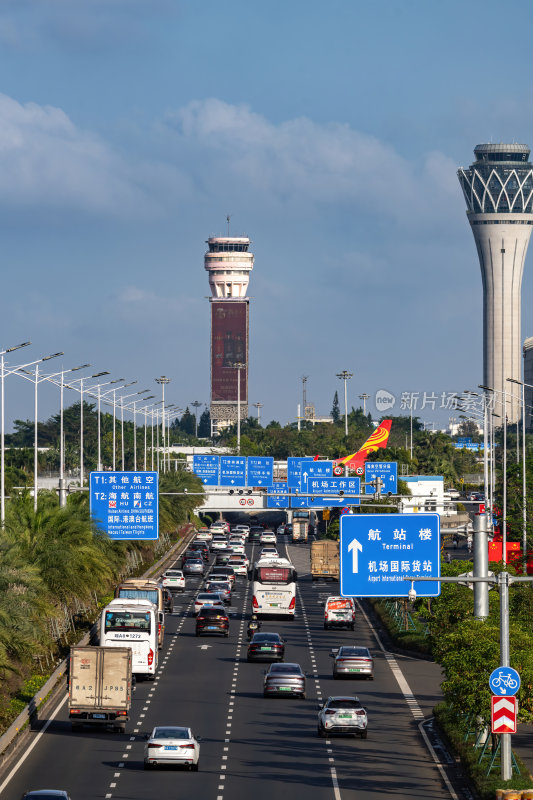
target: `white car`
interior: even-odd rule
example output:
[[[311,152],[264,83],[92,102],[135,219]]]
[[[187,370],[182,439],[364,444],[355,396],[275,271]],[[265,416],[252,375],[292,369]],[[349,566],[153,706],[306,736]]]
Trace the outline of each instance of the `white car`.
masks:
[[[229,557],[227,564],[228,566],[232,567],[236,575],[240,575],[247,576],[249,565],[249,561],[248,557],[244,554],[236,554]]]
[[[279,558],[279,554],[277,550],[274,546],[268,545],[263,547],[260,553],[259,558],[269,558],[267,557],[275,558]]]
[[[226,537],[218,534],[215,534],[211,543],[210,546],[211,551],[226,549],[228,545]]]
[[[367,712],[357,697],[351,696],[328,697],[326,702],[321,706],[318,716],[318,735],[324,737],[336,734],[358,735],[362,738],[367,738],[368,724]]]
[[[345,627],[354,630],[356,613],[355,608],[355,604],[352,598],[339,596],[329,596],[324,603],[324,629],[329,629],[333,627]]]
[[[233,553],[242,554],[245,552],[245,548],[244,544],[240,541],[234,541],[230,540],[228,547]]]
[[[195,536],[195,541],[200,541],[210,543],[213,537],[213,532],[206,528],[204,529],[200,529]]]
[[[149,769],[157,766],[170,764],[188,766],[190,770],[198,771],[200,752],[199,739],[195,737],[190,728],[170,725],[168,726],[158,726],[153,729],[152,733],[148,735],[144,750],[144,768]]]
[[[185,588],[185,578],[182,570],[178,569],[168,569],[162,576],[161,582],[163,587],[173,591],[179,591],[183,592]]]
[[[267,530],[262,533],[260,537],[260,544],[273,544],[275,545],[277,541],[275,533],[273,531]]]
[[[207,605],[220,607],[223,609],[225,608],[224,603],[222,597],[220,597],[215,593],[201,592],[196,596],[194,604],[193,613],[196,617],[202,607]]]

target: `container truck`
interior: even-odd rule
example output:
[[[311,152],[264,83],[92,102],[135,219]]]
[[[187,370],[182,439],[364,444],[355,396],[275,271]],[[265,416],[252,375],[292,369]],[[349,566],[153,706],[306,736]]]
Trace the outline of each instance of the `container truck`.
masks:
[[[132,650],[128,647],[90,647],[75,646],[70,649],[69,667],[68,708],[73,730],[78,730],[85,724],[89,725],[112,726],[114,731],[124,732],[131,705],[132,683]]]
[[[320,540],[311,543],[311,573],[313,581],[317,579],[326,577],[338,580],[340,575],[339,549],[339,545],[338,541],[328,540]]]

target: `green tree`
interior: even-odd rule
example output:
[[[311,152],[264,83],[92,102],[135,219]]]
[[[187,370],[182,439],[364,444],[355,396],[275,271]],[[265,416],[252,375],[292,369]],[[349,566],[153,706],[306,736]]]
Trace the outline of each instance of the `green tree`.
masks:
[[[334,424],[338,423],[340,419],[340,409],[338,396],[338,392],[336,390],[334,394],[332,409],[331,410],[331,415],[333,419]]]
[[[202,413],[199,421],[198,428],[198,438],[211,438],[211,421],[209,409],[206,408]]]

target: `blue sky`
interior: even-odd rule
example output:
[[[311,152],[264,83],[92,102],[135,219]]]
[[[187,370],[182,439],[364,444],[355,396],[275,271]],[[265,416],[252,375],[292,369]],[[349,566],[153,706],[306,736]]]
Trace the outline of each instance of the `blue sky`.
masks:
[[[0,231],[2,254],[2,345],[32,339],[27,359],[64,349],[64,367],[87,362],[150,388],[159,373],[173,378],[166,396],[179,405],[209,400],[209,286],[203,264],[206,237],[224,231],[226,213],[232,213],[232,233],[250,235],[257,262],[250,282],[251,308],[249,400],[263,402],[262,420],[294,418],[301,393],[300,375],[309,375],[308,394],[320,414],[329,413],[340,369],[351,370],[350,402],[363,392],[442,392],[474,387],[482,380],[482,310],[479,266],[456,173],[457,166],[471,164],[476,143],[501,140],[533,143],[533,99],[529,69],[533,8],[528,2],[430,2],[423,0],[250,2],[205,0],[1,0],[0,7]],[[12,377],[7,385],[7,418],[32,417],[31,385]],[[531,256],[527,258],[523,290],[523,333],[533,335]],[[42,416],[57,411],[57,391],[42,386]],[[447,420],[448,411],[422,410],[425,420]]]

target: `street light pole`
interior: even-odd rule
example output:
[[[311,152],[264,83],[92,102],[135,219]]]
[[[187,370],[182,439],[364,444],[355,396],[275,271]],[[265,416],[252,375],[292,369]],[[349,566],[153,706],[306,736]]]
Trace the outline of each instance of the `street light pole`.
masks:
[[[240,455],[241,437],[241,415],[240,410],[241,398],[241,394],[240,390],[241,386],[240,373],[242,369],[246,368],[246,364],[242,362],[234,362],[233,366],[237,371],[237,451]]]
[[[191,402],[191,404],[195,409],[195,438],[198,438],[198,418],[197,416],[198,412],[198,408],[202,406],[202,402],[196,400]]]
[[[264,403],[257,402],[253,404],[255,405],[254,406],[257,410],[257,418],[258,426],[260,426],[260,420],[261,408],[264,407]]]
[[[60,391],[60,466],[59,489],[59,503],[60,507],[65,507],[67,503],[66,488],[64,474],[64,450],[65,448],[64,437],[64,377],[65,373],[69,373],[90,367],[90,364],[85,364],[66,370],[61,370]]]
[[[523,569],[525,575],[527,571],[527,496],[526,492],[527,488],[526,483],[526,446],[525,423],[526,416],[525,395],[525,387],[533,388],[533,385],[507,377],[508,381],[516,384],[520,384],[522,389],[522,395],[521,399],[522,405],[522,482],[523,498],[522,502],[523,554]]]
[[[171,382],[171,379],[164,376],[155,379],[156,382],[161,385],[162,389],[162,436],[163,458],[163,473],[165,470],[165,448],[166,444],[165,433],[165,386]],[[159,459],[159,449],[158,451],[158,461]]]
[[[359,395],[359,400],[360,398],[363,402],[363,408],[364,414],[366,417],[366,401],[371,398],[370,397],[367,393],[362,393],[364,394]]]
[[[106,395],[111,394],[116,390],[112,389],[101,394],[100,390],[102,386],[120,383],[125,380],[124,378],[120,378],[101,384],[96,387],[92,387],[98,389],[97,400],[97,434],[98,444],[97,467],[97,471],[102,471],[103,467],[101,453],[101,399],[106,397]]]
[[[348,372],[347,370],[343,370],[341,373],[337,373],[336,377],[344,381],[344,407],[345,411],[344,415],[345,419],[345,436],[348,437],[348,429],[347,406],[347,381],[353,377],[353,373]]]
[[[0,493],[0,524],[4,528],[5,518],[5,378],[7,374],[11,374],[11,371],[6,373],[4,355],[30,345],[29,341],[1,351],[0,356],[0,393],[1,397],[0,404],[0,423],[1,427],[0,436],[0,482],[1,486]]]

